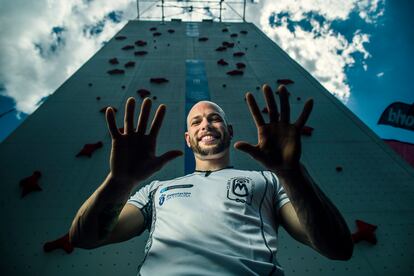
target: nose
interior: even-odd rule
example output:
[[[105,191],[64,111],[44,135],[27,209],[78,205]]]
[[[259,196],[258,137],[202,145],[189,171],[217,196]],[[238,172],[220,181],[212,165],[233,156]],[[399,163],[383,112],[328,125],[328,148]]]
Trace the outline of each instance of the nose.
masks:
[[[200,124],[200,126],[202,130],[209,129],[210,129],[211,125],[211,123],[207,118],[203,118]]]

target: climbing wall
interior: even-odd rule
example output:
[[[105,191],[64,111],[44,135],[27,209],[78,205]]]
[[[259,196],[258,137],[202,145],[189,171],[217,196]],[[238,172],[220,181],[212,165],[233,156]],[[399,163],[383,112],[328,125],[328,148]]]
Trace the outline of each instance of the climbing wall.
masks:
[[[74,249],[68,242],[68,230],[79,207],[97,188],[108,174],[111,142],[104,115],[107,106],[114,107],[119,128],[123,127],[125,99],[132,96],[137,99],[136,115],[143,97],[150,97],[155,107],[161,103],[167,104],[167,113],[158,140],[158,155],[172,149],[184,150],[186,155],[173,161],[141,185],[148,183],[153,179],[170,179],[192,171],[194,162],[191,152],[185,150],[184,134],[186,113],[193,103],[199,100],[208,99],[218,103],[226,112],[235,132],[234,142],[241,139],[256,143],[256,129],[244,99],[245,92],[252,91],[266,119],[265,103],[260,88],[266,82],[274,88],[283,82],[290,92],[291,117],[294,121],[300,113],[306,98],[314,98],[314,108],[302,137],[303,145],[302,161],[321,188],[341,211],[354,235],[355,247],[353,258],[346,262],[329,260],[291,238],[283,229],[279,229],[280,240],[277,258],[288,275],[413,275],[414,267],[410,260],[414,254],[414,171],[366,126],[253,24],[245,23],[131,21],[60,87],[0,145],[0,169],[1,189],[0,206],[3,211],[3,222],[0,228],[1,275],[136,275],[138,265],[142,259],[147,233],[122,243],[108,245],[94,250]],[[243,169],[263,169],[260,165],[245,154],[232,149],[232,166]]]

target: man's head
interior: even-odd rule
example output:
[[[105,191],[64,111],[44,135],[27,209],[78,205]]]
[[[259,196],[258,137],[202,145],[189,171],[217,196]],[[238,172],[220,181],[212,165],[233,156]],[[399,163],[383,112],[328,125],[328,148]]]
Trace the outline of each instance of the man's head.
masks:
[[[187,144],[193,151],[196,156],[200,159],[215,159],[224,156],[228,151],[233,134],[233,130],[231,125],[228,125],[225,113],[217,104],[209,101],[200,101],[192,107],[187,117],[187,132],[185,133],[185,137]]]

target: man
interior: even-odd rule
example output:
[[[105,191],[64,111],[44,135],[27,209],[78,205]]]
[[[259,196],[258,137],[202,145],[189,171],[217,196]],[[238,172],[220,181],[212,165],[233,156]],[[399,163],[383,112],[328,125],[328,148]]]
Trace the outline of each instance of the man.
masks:
[[[134,98],[127,99],[124,123],[124,134],[120,133],[116,125],[113,110],[108,108],[106,116],[112,139],[112,148],[110,162],[111,171],[105,181],[81,207],[72,224],[70,231],[70,239],[74,246],[88,249],[129,239],[140,234],[147,228],[150,234],[145,250],[146,255],[139,269],[141,275],[283,275],[283,271],[276,259],[278,226],[282,225],[292,237],[331,259],[338,260],[347,260],[352,256],[353,244],[349,230],[343,218],[336,208],[313,181],[300,161],[301,150],[300,133],[312,110],[313,100],[307,101],[301,114],[294,124],[290,124],[290,111],[287,89],[283,86],[279,86],[280,104],[280,114],[271,88],[264,84],[263,89],[270,121],[266,124],[251,92],[246,94],[246,100],[258,130],[258,142],[255,146],[244,142],[236,142],[234,147],[247,153],[265,167],[267,171],[254,171],[240,170],[230,167],[229,147],[233,134],[232,126],[228,124],[225,114],[219,106],[211,102],[203,101],[194,105],[188,114],[185,138],[188,146],[193,150],[197,168],[194,173],[168,181],[153,181],[130,197],[130,193],[141,182],[163,167],[167,162],[181,155],[182,151],[172,150],[159,157],[155,156],[156,138],[166,110],[165,105],[160,105],[157,110],[148,135],[145,134],[152,101],[146,98],[142,104],[136,130],[133,129]]]

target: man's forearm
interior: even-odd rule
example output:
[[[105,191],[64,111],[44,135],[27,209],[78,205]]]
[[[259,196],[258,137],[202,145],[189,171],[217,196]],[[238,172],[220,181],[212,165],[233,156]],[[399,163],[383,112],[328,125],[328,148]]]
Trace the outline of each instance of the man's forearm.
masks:
[[[78,211],[72,223],[69,233],[69,239],[74,246],[84,248],[93,248],[97,246],[99,242],[105,240],[116,224],[121,211],[129,197],[134,186],[132,182],[125,180],[120,180],[114,179],[110,173],[101,185],[85,202]]]
[[[298,168],[292,171],[282,172],[275,172],[278,176],[298,216],[300,223],[304,228],[310,241],[315,249],[325,256],[334,259],[350,259],[353,249],[353,244],[348,226],[340,213],[334,205],[318,187],[309,174],[304,166],[301,163]]]

